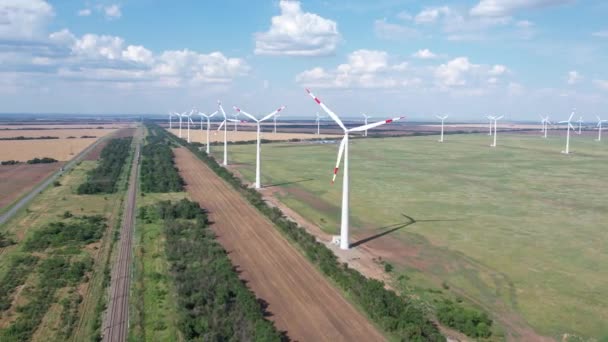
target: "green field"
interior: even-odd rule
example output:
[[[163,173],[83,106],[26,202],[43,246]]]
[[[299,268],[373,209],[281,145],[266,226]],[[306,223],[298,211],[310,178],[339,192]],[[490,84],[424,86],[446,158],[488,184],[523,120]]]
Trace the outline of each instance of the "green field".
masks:
[[[471,299],[493,313],[499,322],[517,326],[518,314],[540,334],[560,338],[565,333],[588,337],[608,337],[608,272],[602,271],[608,263],[607,235],[608,205],[604,178],[608,173],[608,141],[599,143],[589,136],[572,136],[570,156],[561,154],[565,138],[556,136],[545,140],[536,135],[499,134],[497,149],[489,148],[490,136],[479,135],[447,135],[445,144],[438,144],[437,136],[351,140],[350,153],[352,242],[384,231],[391,227],[402,227],[372,242],[377,246],[380,241],[398,241],[400,248],[389,251],[398,269],[423,283],[440,284],[445,281],[451,289]],[[328,232],[337,233],[341,193],[341,176],[333,187],[330,182],[338,145],[298,144],[266,144],[262,146],[262,180],[265,185],[277,184],[283,202]],[[249,181],[254,179],[255,145],[229,146],[229,159]],[[222,146],[211,148],[216,157],[221,157]]]

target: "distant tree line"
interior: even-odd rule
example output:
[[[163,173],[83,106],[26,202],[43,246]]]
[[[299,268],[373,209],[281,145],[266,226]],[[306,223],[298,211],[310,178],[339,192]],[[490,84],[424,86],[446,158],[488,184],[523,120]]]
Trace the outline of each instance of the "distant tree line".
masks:
[[[132,137],[126,138],[116,138],[109,141],[100,154],[100,160],[96,168],[90,171],[86,181],[77,188],[77,194],[113,193],[117,191],[117,183],[127,159],[131,150],[131,145]]]
[[[52,163],[59,162],[56,159],[48,157],[43,157],[41,158],[36,158],[26,161],[27,164],[35,164]],[[17,165],[22,163],[22,162],[15,160],[8,160],[6,161],[0,161],[0,165]]]
[[[286,338],[274,327],[273,323],[265,318],[265,308],[239,278],[224,249],[216,242],[214,234],[209,228],[206,212],[196,203],[184,199],[178,202],[163,201],[156,205],[139,208],[138,218],[147,223],[161,222],[166,236],[165,247],[178,296],[179,328],[185,340],[208,341],[235,341],[240,340],[263,341],[280,341]]]
[[[393,291],[385,288],[383,283],[374,279],[367,278],[357,271],[351,268],[345,263],[340,263],[334,253],[324,245],[316,241],[315,237],[297,224],[285,217],[280,209],[267,205],[260,193],[244,184],[229,171],[196,147],[181,139],[180,143],[187,147],[202,160],[217,174],[239,191],[247,200],[266,216],[303,251],[306,257],[355,301],[377,325],[387,332],[405,341],[445,341],[438,328],[416,303],[398,295]]]
[[[184,182],[174,165],[173,154],[169,143],[165,136],[159,135],[154,131],[159,128],[156,126],[149,126],[149,131],[152,133],[146,137],[146,143],[143,147],[141,152],[142,158],[140,176],[141,191],[146,192],[159,193],[183,191]]]
[[[0,139],[1,141],[12,140],[44,140],[59,139],[59,137],[53,136],[49,136],[29,137],[21,136],[18,136],[14,137],[1,137]]]

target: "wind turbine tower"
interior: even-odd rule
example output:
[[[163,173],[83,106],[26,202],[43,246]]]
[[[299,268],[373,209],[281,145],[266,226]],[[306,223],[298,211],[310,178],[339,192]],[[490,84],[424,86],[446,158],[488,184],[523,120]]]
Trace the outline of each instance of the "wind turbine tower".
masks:
[[[256,161],[256,175],[255,188],[260,190],[261,186],[261,122],[269,119],[276,115],[286,107],[283,106],[265,116],[259,120],[252,115],[248,113],[243,111],[238,107],[234,106],[233,108],[239,113],[243,114],[251,119],[256,122],[257,126],[257,138]]]
[[[564,121],[560,121],[559,123],[566,123],[567,125],[567,132],[566,147],[565,151],[562,151],[562,153],[567,154],[569,154],[569,147],[570,133],[570,129],[574,130],[574,126],[571,124],[571,120],[575,114],[576,113],[572,112],[568,120]]]
[[[439,142],[443,142],[444,140],[444,122],[448,117],[448,115],[446,115],[442,117],[436,115],[436,116],[440,121],[441,119],[441,134]]]
[[[345,126],[338,116],[323,103],[308,89],[305,89],[309,95],[344,131],[344,136],[339,146],[337,161],[333,176],[332,183],[334,182],[341,162],[342,155],[344,155],[344,169],[342,195],[341,227],[340,236],[340,248],[344,250],[348,250],[350,246],[349,243],[349,166],[348,145],[349,133],[356,132],[360,132],[402,119],[404,117],[398,117],[370,124],[348,129]]]

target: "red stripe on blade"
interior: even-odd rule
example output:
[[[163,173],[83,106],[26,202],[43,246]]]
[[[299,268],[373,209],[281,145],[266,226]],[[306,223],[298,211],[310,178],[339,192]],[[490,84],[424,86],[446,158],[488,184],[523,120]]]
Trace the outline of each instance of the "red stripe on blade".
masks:
[[[337,174],[339,169],[340,168],[335,168],[334,170],[334,174]]]
[[[314,100],[319,104],[321,104],[321,101],[317,98],[315,96]]]
[[[390,123],[394,120],[391,119],[389,119],[384,122],[386,123]]]

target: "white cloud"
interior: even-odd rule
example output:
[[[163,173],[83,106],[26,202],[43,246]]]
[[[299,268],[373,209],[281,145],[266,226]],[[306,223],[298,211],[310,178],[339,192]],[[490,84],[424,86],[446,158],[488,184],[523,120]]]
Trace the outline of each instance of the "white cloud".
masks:
[[[54,12],[52,6],[45,1],[41,0],[2,0],[0,3],[0,39],[15,40],[29,40],[38,39],[44,36],[48,22],[53,18]]]
[[[397,14],[397,18],[407,21],[413,19],[413,17],[409,12],[405,11],[402,11]]]
[[[334,70],[325,70],[324,68],[318,67],[304,71],[296,76],[296,82],[308,86],[323,88],[391,88],[408,85],[415,85],[420,83],[412,78],[408,78],[402,73],[409,68],[406,62],[391,64],[389,61],[389,56],[387,52],[374,50],[358,50],[351,53],[348,57],[348,62],[337,66]]]
[[[467,82],[466,75],[474,69],[480,66],[473,64],[469,62],[468,58],[464,57],[459,57],[452,60],[445,64],[442,64],[435,69],[435,77],[441,86],[448,87],[459,86],[464,86]]]
[[[572,2],[574,0],[482,0],[469,11],[471,16],[490,17],[503,17],[508,16],[515,12],[522,10],[549,7],[560,5]]]
[[[530,28],[534,26],[534,23],[531,22],[527,20],[522,20],[516,22],[515,26],[519,28],[524,29]]]
[[[594,84],[599,88],[603,90],[604,90],[608,91],[608,80],[604,80],[596,79],[595,81],[594,79]]]
[[[510,82],[507,88],[508,94],[511,96],[518,96],[523,94],[524,88],[521,84],[514,82]]]
[[[103,10],[105,15],[107,19],[111,20],[121,18],[122,14],[120,6],[116,4],[112,4],[112,5],[104,7]]]
[[[582,76],[576,71],[569,71],[568,74],[567,82],[569,85],[573,85],[577,83],[581,80],[582,80]]]
[[[341,36],[338,31],[336,22],[322,17],[316,14],[302,11],[299,1],[293,1],[281,0],[279,4],[281,11],[281,15],[273,17],[270,29],[266,32],[255,34],[256,45],[254,54],[265,55],[313,56],[329,55],[333,53],[341,40]]]
[[[417,23],[433,23],[437,21],[441,16],[445,16],[451,14],[450,8],[446,6],[440,7],[427,8],[420,12],[413,20]]]
[[[467,57],[458,57],[438,66],[434,71],[434,75],[436,83],[440,88],[457,88],[468,87],[472,89],[482,86],[484,83],[495,84],[500,83],[500,77],[506,76],[508,69],[506,66],[498,64],[493,66],[480,64],[471,63]]]
[[[600,30],[602,31],[597,31],[591,34],[595,37],[604,38],[608,38],[608,30]]]
[[[495,76],[499,76],[504,74],[507,70],[506,66],[502,65],[494,65],[488,72],[489,75]]]
[[[388,23],[385,18],[382,20],[376,20],[374,23],[374,30],[378,38],[389,40],[402,40],[410,38],[415,38],[419,36],[419,32],[415,29],[403,25]]]
[[[413,57],[421,59],[433,59],[437,57],[437,55],[432,52],[428,49],[421,49],[423,50],[418,50],[417,52],[413,54]]]
[[[90,16],[92,14],[92,10],[87,8],[86,8],[78,11],[77,14],[79,16]]]

